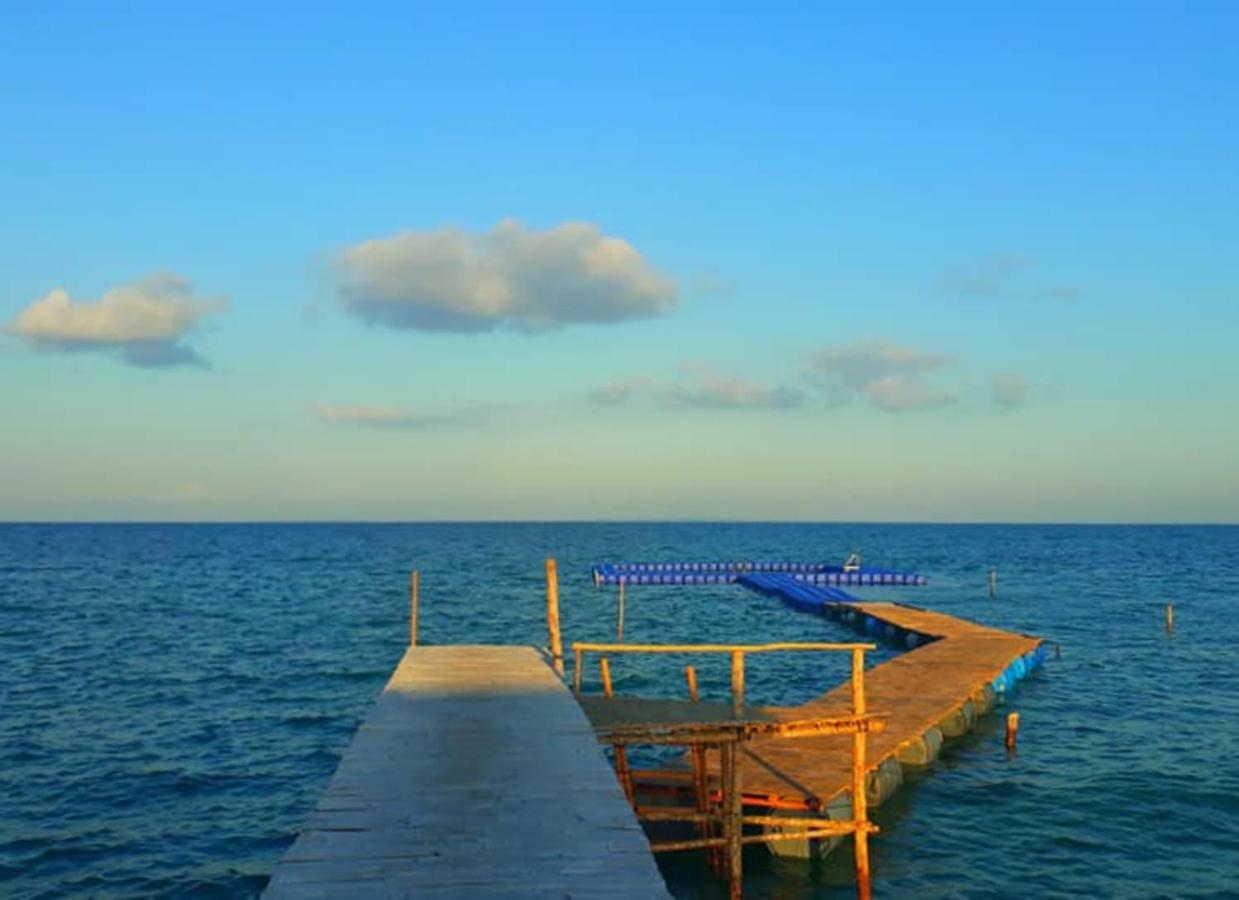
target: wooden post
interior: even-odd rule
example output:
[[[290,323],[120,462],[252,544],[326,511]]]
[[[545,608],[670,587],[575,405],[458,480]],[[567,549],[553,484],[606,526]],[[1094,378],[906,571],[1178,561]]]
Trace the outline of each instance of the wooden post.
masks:
[[[1165,613],[1165,625],[1167,634],[1173,633],[1174,625],[1174,607],[1173,603],[1166,604]]]
[[[732,900],[740,900],[742,893],[742,786],[737,755],[738,736],[720,745],[720,765],[722,778],[724,829],[728,867],[729,895]]]
[[[1018,712],[1011,712],[1007,714],[1006,725],[1005,745],[1008,753],[1014,753],[1016,749],[1017,734],[1018,730],[1020,717]]]
[[[625,607],[625,580],[622,576],[619,581],[617,604],[617,642],[622,642],[623,638]]]
[[[602,682],[605,696],[609,698],[613,696],[613,688],[608,659],[604,656],[600,656],[600,666]]]
[[[867,814],[866,753],[866,736],[864,731],[857,731],[853,736],[853,764],[852,781],[853,821],[859,826],[855,833],[855,859],[857,882],[857,893],[859,900],[870,900],[871,892],[868,847]],[[851,677],[853,714],[858,717],[866,715],[864,688],[864,651],[858,648],[852,651],[852,670]]]
[[[584,662],[584,651],[579,648],[574,648],[574,664],[573,687],[574,695],[579,697],[581,692],[583,676]]]
[[[996,581],[997,575],[996,568],[991,568],[989,571],[989,595],[990,599],[994,599],[996,596]]]
[[[694,744],[690,747],[695,805],[698,813],[704,814],[709,812],[710,800],[708,787],[706,747],[700,744]],[[688,665],[684,667],[690,700],[695,703],[699,701],[699,697],[695,667]],[[718,847],[709,847],[708,851],[711,864],[716,870],[721,870],[721,855]],[[709,822],[698,822],[698,836],[703,839],[712,838],[714,830]]]
[[[691,665],[686,665],[685,672],[689,695],[692,702],[698,702],[699,698],[695,668]]]
[[[417,642],[419,598],[419,571],[415,569],[411,571],[410,594],[410,646],[415,646]]]
[[[547,600],[547,622],[549,634],[550,650],[555,670],[562,678],[564,672],[563,653],[559,617],[558,588],[556,561],[552,559],[546,559]],[[579,684],[579,674],[577,680]]]
[[[627,754],[627,748],[620,744],[614,744],[613,749],[615,756],[615,762],[616,774],[629,804],[635,807],[635,794]],[[610,671],[609,662],[603,655],[600,659],[600,667],[604,693],[607,698],[613,697],[613,685]]]
[[[744,655],[743,651],[736,650],[731,652],[731,677],[733,712],[736,718],[742,717],[745,704],[745,686]]]

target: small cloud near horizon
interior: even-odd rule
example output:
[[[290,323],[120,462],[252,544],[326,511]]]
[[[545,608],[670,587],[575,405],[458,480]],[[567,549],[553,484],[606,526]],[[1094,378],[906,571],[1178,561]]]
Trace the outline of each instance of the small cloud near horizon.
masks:
[[[801,405],[804,398],[801,392],[793,388],[766,384],[749,379],[722,375],[711,364],[703,362],[685,362],[680,364],[676,381],[663,382],[644,376],[620,380],[598,387],[588,393],[589,399],[599,405],[611,406],[626,402],[643,393],[648,393],[669,407],[711,409],[785,409]]]
[[[663,399],[669,404],[682,407],[747,409],[785,409],[801,405],[804,398],[802,393],[796,389],[777,385],[769,385],[749,379],[722,375],[712,365],[702,362],[685,362],[680,365],[680,380],[663,391]]]
[[[3,331],[38,349],[53,352],[101,351],[117,353],[126,364],[147,368],[165,368],[188,365],[206,366],[206,361],[186,342],[202,320],[227,308],[227,299],[195,297],[189,280],[173,273],[156,273],[136,282],[111,288],[96,302],[75,302],[64,289],[56,288],[28,305]]]
[[[353,244],[337,254],[333,264],[343,310],[368,323],[389,328],[476,333],[502,328],[535,333],[578,323],[613,323],[662,315],[675,305],[678,292],[674,280],[652,268],[642,255],[624,239],[603,234],[596,224],[571,221],[540,232],[508,218],[483,235],[474,235],[455,228],[406,232]]]
[[[1039,286],[1035,284],[1038,267],[1035,262],[1024,256],[1016,254],[995,254],[943,271],[938,278],[938,288],[943,293],[959,297],[991,299],[1005,297],[1028,300],[1074,301],[1079,292],[1074,286],[1062,283]]]
[[[490,410],[473,409],[447,413],[418,413],[401,407],[313,404],[306,409],[312,417],[326,424],[363,427],[379,429],[399,429],[422,430],[440,427],[463,426],[479,424],[490,416]]]
[[[953,404],[956,399],[953,395],[935,388],[926,381],[926,375],[942,368],[953,361],[951,357],[918,351],[896,345],[886,340],[873,340],[848,345],[824,348],[811,355],[806,362],[805,371],[811,381],[825,391],[829,403],[837,405],[860,399],[881,410],[894,413],[914,411]]]
[[[1028,384],[1022,376],[1012,373],[1001,373],[993,378],[991,384],[991,397],[995,406],[1004,410],[1011,410],[1021,407],[1027,402],[1029,390]]]

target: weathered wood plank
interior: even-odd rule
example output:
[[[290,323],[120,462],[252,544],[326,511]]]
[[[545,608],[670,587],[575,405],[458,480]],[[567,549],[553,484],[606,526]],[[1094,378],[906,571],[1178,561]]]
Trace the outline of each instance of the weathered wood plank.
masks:
[[[272,875],[265,898],[420,897],[669,897],[646,840],[597,742],[592,727],[564,685],[534,648],[526,647],[411,647],[356,733],[322,799]]]

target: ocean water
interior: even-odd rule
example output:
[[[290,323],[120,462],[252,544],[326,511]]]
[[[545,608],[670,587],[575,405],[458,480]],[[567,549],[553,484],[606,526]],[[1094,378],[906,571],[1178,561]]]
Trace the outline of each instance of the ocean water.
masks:
[[[422,641],[544,643],[543,559],[558,557],[565,639],[609,639],[614,629],[614,592],[594,590],[588,575],[592,561],[763,557],[838,561],[855,549],[870,563],[919,570],[931,578],[926,588],[881,588],[856,593],[914,603],[1059,642],[1063,653],[1022,684],[1007,708],[1021,712],[1019,752],[1007,758],[1000,716],[992,714],[875,814],[883,830],[872,843],[875,894],[892,897],[1239,896],[1239,527],[646,524],[0,525],[0,897],[251,897],[257,893],[329,778],[359,719],[384,683],[407,642],[407,572],[422,570]],[[840,626],[735,587],[635,588],[627,592],[627,640],[850,640]],[[747,896],[779,898],[851,896],[851,866],[846,854],[822,863],[778,861],[757,847],[745,854]],[[752,703],[798,703],[844,680],[846,659],[792,654],[751,661],[748,690]],[[681,660],[647,657],[615,662],[617,691],[682,696]],[[699,861],[663,857],[663,871],[679,897],[721,897],[719,886]],[[723,660],[701,667],[703,694],[727,695]],[[1165,603],[1176,606],[1176,633],[1164,633]],[[987,571],[998,569],[998,597],[987,597]]]

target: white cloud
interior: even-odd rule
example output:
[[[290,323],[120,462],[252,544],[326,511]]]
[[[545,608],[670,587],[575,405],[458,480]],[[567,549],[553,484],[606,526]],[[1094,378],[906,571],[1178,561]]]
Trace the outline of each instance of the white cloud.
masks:
[[[189,481],[177,486],[174,490],[170,492],[166,499],[172,502],[191,502],[203,500],[209,497],[210,491],[207,485],[200,481]]]
[[[614,405],[625,402],[644,392],[657,397],[667,405],[686,408],[747,409],[791,408],[804,402],[802,393],[794,388],[766,384],[745,378],[724,376],[708,363],[687,361],[679,366],[679,376],[676,381],[663,382],[647,377],[636,377],[606,384],[589,392],[590,399],[601,405]]]
[[[1024,378],[1014,373],[1003,373],[994,377],[991,383],[992,400],[995,405],[1003,409],[1014,409],[1020,407],[1026,402],[1029,390],[1028,385]]]
[[[634,377],[613,382],[603,385],[589,392],[589,398],[596,403],[603,405],[614,405],[627,401],[640,391],[654,385],[653,380],[645,377]]]
[[[545,231],[530,230],[513,220],[505,220],[480,237],[452,228],[420,232],[408,231],[389,237],[373,239],[346,248],[335,259],[340,299],[345,310],[368,322],[392,328],[478,332],[504,327],[525,331],[545,330],[569,323],[613,322],[658,315],[673,307],[678,293],[674,281],[653,269],[627,241],[602,234],[596,225],[578,222],[562,224]]]
[[[489,416],[489,411],[479,409],[465,410],[448,413],[422,414],[400,407],[313,404],[308,409],[310,415],[327,424],[356,426],[385,429],[427,429],[445,426],[479,424]]]
[[[867,341],[847,346],[826,348],[812,355],[806,363],[807,374],[825,389],[830,400],[839,403],[862,399],[881,409],[891,412],[904,412],[951,404],[955,399],[952,395],[936,389],[925,381],[926,374],[941,368],[951,361],[949,357],[904,348],[887,341]]]
[[[126,362],[137,366],[160,367],[199,363],[203,360],[185,341],[203,319],[226,308],[226,299],[194,297],[188,279],[170,273],[156,273],[135,283],[116,287],[108,291],[96,302],[75,303],[64,289],[57,288],[27,306],[4,330],[42,349],[64,351],[87,350],[118,350]]]
[[[1010,287],[1012,280],[1030,265],[1026,258],[1015,255],[999,255],[985,258],[973,263],[944,272],[939,278],[939,286],[944,292],[957,295],[975,297],[994,297],[1004,294]]]
[[[938,287],[945,293],[959,297],[980,298],[1006,298],[1035,301],[1040,300],[1073,301],[1078,297],[1078,290],[1072,285],[1064,283],[1045,284],[1040,267],[1033,261],[1023,256],[1008,254],[988,256],[943,272],[938,278]]]
[[[680,368],[681,380],[665,390],[664,398],[673,405],[691,407],[747,409],[762,408],[787,408],[801,405],[804,395],[792,388],[766,384],[743,378],[720,375],[711,365],[703,363],[683,363]]]

